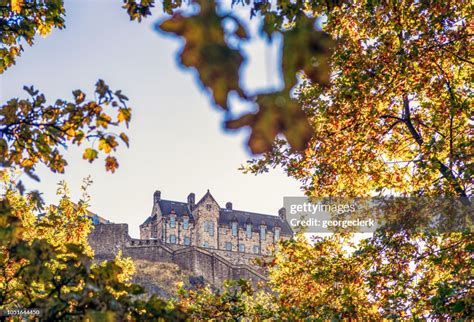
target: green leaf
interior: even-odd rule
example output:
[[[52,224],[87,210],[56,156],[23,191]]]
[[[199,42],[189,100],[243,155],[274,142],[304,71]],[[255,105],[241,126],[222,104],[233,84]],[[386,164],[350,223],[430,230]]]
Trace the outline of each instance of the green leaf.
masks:
[[[88,160],[91,164],[98,156],[98,151],[94,149],[90,148],[86,148],[83,154],[83,159]]]

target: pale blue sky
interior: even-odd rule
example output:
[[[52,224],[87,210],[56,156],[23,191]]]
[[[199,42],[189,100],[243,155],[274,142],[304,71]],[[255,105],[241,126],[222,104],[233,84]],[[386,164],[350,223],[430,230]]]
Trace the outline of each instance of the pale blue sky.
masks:
[[[83,160],[80,149],[72,148],[65,153],[69,164],[64,175],[51,173],[43,167],[36,169],[42,180],[38,185],[29,181],[27,187],[41,189],[49,202],[55,201],[57,182],[65,179],[69,184],[74,198],[79,198],[79,188],[82,178],[91,175],[94,182],[89,191],[92,195],[91,210],[115,222],[128,223],[131,235],[138,236],[138,227],[151,212],[153,191],[162,190],[162,198],[185,201],[189,192],[195,192],[198,199],[209,189],[221,206],[231,200],[236,209],[275,214],[283,203],[283,196],[301,195],[298,182],[285,176],[281,170],[258,176],[243,174],[236,169],[250,157],[245,145],[248,132],[229,133],[222,130],[223,113],[212,107],[208,98],[200,89],[191,71],[180,69],[176,62],[176,54],[180,44],[179,40],[156,33],[152,26],[162,15],[158,8],[153,16],[140,24],[130,22],[119,1],[75,1],[66,2],[66,30],[56,30],[46,38],[38,38],[34,46],[26,49],[15,65],[0,77],[0,101],[17,96],[23,97],[22,85],[33,85],[45,93],[48,99],[71,98],[71,91],[80,88],[90,93],[96,80],[101,77],[115,89],[121,89],[129,98],[134,113],[129,133],[131,148],[120,148],[117,155],[121,168],[114,174],[106,173],[101,159],[91,165]],[[246,87],[256,89],[279,85],[279,75],[274,71],[277,58],[275,47],[266,49],[267,43],[257,40],[246,46],[250,61],[243,71]]]

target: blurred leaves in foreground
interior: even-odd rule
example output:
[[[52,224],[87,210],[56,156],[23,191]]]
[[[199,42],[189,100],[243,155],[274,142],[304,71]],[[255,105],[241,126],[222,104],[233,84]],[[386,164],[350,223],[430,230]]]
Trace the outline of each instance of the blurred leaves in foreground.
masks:
[[[241,47],[241,43],[251,38],[245,25],[232,10],[226,12],[221,3],[212,1],[190,1],[195,6],[199,6],[199,12],[186,15],[186,11],[173,13],[171,17],[156,25],[157,30],[181,36],[186,42],[180,53],[180,63],[184,66],[197,69],[200,83],[212,96],[215,104],[225,110],[230,110],[229,96],[233,92],[250,104],[257,104],[257,112],[245,114],[238,119],[230,120],[225,123],[227,129],[251,128],[251,134],[247,145],[254,154],[269,152],[276,137],[281,134],[286,137],[290,146],[296,150],[304,150],[312,135],[312,128],[300,104],[291,97],[290,92],[297,83],[300,73],[315,84],[326,86],[330,84],[330,68],[329,59],[334,43],[329,34],[315,28],[317,18],[309,7],[300,2],[280,1],[272,10],[269,2],[265,1],[245,4],[251,6],[252,15],[260,14],[264,17],[260,32],[271,40],[278,33],[283,35],[282,64],[281,68],[284,82],[284,89],[270,93],[260,92],[250,94],[243,86],[240,74],[245,55]],[[233,1],[234,6],[241,2]]]

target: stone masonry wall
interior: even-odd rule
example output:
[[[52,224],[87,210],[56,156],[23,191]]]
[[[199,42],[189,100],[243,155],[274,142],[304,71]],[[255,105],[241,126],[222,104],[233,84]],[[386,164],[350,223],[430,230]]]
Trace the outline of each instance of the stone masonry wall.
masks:
[[[202,203],[198,205],[194,211],[192,211],[196,213],[196,228],[195,241],[194,245],[201,247],[205,245],[210,248],[218,249],[218,221],[219,207],[217,203],[208,196]],[[206,225],[205,224],[206,222],[211,224],[207,226],[208,230],[206,233],[205,229]]]
[[[113,259],[117,253],[121,250],[124,256],[134,259],[140,259],[152,262],[165,262],[174,263],[182,268],[190,271],[199,276],[203,276],[205,280],[218,287],[227,279],[232,279],[245,278],[250,280],[254,283],[267,280],[264,274],[248,264],[253,257],[249,253],[248,257],[249,261],[231,261],[234,257],[229,255],[224,251],[211,250],[193,246],[170,245],[164,244],[161,240],[153,239],[146,240],[140,239],[132,239],[128,233],[128,225],[124,224],[101,224],[96,226],[89,236],[89,243],[94,250],[96,259],[102,260],[107,259]]]

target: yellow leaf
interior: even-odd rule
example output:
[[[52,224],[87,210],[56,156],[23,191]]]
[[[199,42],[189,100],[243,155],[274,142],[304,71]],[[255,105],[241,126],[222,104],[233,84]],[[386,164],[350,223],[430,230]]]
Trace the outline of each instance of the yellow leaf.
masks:
[[[33,166],[34,165],[34,161],[30,159],[26,159],[22,161],[21,166],[27,168],[29,168]]]
[[[83,154],[83,159],[88,160],[90,162],[91,162],[98,157],[98,151],[94,149],[90,148],[86,148]]]
[[[70,137],[76,136],[75,135],[76,133],[73,127],[69,127],[66,132],[66,134]]]
[[[119,122],[126,122],[127,126],[131,118],[131,109],[129,108],[120,108],[118,112],[118,116],[117,117]]]
[[[111,151],[111,147],[108,143],[106,139],[100,139],[99,144],[99,150],[103,150],[106,153],[110,153]]]
[[[20,13],[23,5],[23,0],[11,0],[11,7],[12,11],[16,13]]]
[[[128,136],[124,133],[122,133],[121,132],[120,137],[122,140],[127,146],[128,148],[129,146],[129,140]]]
[[[51,31],[51,26],[41,23],[40,24],[38,27],[38,31],[40,35],[44,37],[48,35]]]

